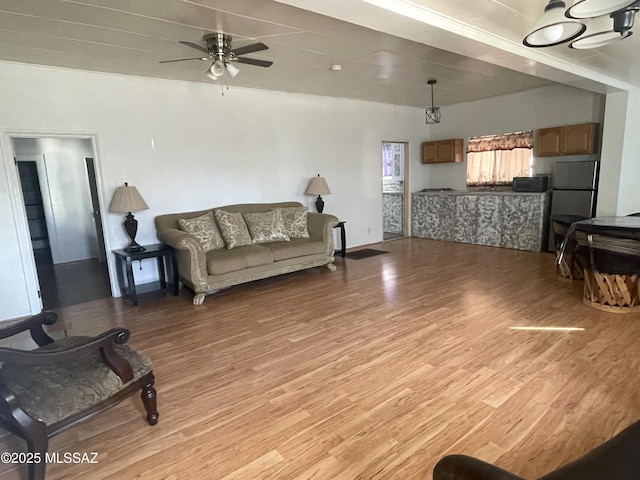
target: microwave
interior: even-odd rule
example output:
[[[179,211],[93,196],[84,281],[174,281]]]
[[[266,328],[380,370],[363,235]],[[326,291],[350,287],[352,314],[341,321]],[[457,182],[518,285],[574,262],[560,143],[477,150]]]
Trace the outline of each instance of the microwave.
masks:
[[[549,176],[543,175],[545,176],[525,177],[513,177],[513,192],[546,192],[549,188]]]

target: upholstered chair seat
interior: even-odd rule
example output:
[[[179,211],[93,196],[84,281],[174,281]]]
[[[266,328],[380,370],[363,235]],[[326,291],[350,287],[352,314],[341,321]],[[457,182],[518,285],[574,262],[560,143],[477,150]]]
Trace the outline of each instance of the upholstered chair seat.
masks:
[[[149,425],[155,425],[158,419],[152,362],[147,356],[125,344],[129,338],[129,331],[123,328],[114,328],[95,337],[76,336],[55,340],[44,331],[43,325],[52,325],[58,319],[54,313],[44,312],[13,325],[0,329],[0,340],[28,330],[38,347],[32,350],[22,350],[11,348],[0,348],[0,425],[25,440],[29,451],[37,461],[29,464],[29,480],[43,480],[45,476],[45,457],[48,447],[48,439],[79,422],[115,404],[136,392],[140,392]]]

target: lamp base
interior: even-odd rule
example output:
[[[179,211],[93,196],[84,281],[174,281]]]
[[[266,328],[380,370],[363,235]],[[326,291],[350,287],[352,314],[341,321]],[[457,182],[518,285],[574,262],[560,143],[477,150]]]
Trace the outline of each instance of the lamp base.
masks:
[[[123,249],[126,252],[137,252],[146,251],[146,248],[138,244],[134,241],[132,241],[128,246]]]
[[[321,196],[319,194],[316,201],[316,205],[317,211],[318,213],[322,213],[324,208],[324,202]]]
[[[135,237],[137,232],[138,222],[130,212],[125,216],[124,227],[126,232],[130,238],[130,242],[128,246],[124,248],[124,252],[135,252],[144,251],[147,249],[140,245],[135,241]]]

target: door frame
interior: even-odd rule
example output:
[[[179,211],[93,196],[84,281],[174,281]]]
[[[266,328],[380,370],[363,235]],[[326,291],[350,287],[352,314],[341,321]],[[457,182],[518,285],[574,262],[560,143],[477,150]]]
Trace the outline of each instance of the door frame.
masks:
[[[96,185],[100,202],[100,215],[104,225],[105,219],[103,183],[100,158],[98,154],[98,146],[97,133],[75,132],[66,133],[19,130],[5,130],[0,132],[0,152],[4,158],[12,210],[15,224],[19,247],[20,258],[24,273],[29,306],[32,315],[40,312],[43,306],[40,294],[40,286],[30,234],[17,164],[17,155],[13,147],[12,138],[51,138],[91,140],[95,167]],[[112,293],[115,282],[115,275],[111,263],[107,262]],[[109,240],[108,236],[104,234],[105,250],[110,251]]]
[[[381,140],[380,147],[380,156],[378,160],[378,164],[381,165],[382,146],[387,143],[400,144],[404,145],[404,168],[403,191],[403,211],[402,236],[406,237],[410,236],[409,227],[410,199],[409,189],[410,167],[410,140]],[[381,183],[381,218],[384,218],[383,204],[384,206],[384,200],[382,192],[383,186]],[[380,178],[382,179],[382,174],[380,174]]]

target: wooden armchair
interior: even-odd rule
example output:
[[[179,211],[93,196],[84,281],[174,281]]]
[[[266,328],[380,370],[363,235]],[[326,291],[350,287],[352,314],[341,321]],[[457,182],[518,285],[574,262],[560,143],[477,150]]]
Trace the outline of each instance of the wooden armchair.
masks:
[[[28,464],[30,480],[44,480],[46,464],[45,459],[48,446],[48,439],[87,418],[114,405],[140,389],[148,423],[154,426],[158,420],[152,363],[147,356],[125,345],[130,336],[129,331],[123,328],[114,328],[95,337],[69,337],[55,341],[43,330],[43,325],[53,325],[57,319],[56,313],[43,312],[16,324],[0,329],[0,340],[28,330],[32,338],[39,347],[33,350],[22,350],[0,347],[0,425],[25,440],[33,463]]]

